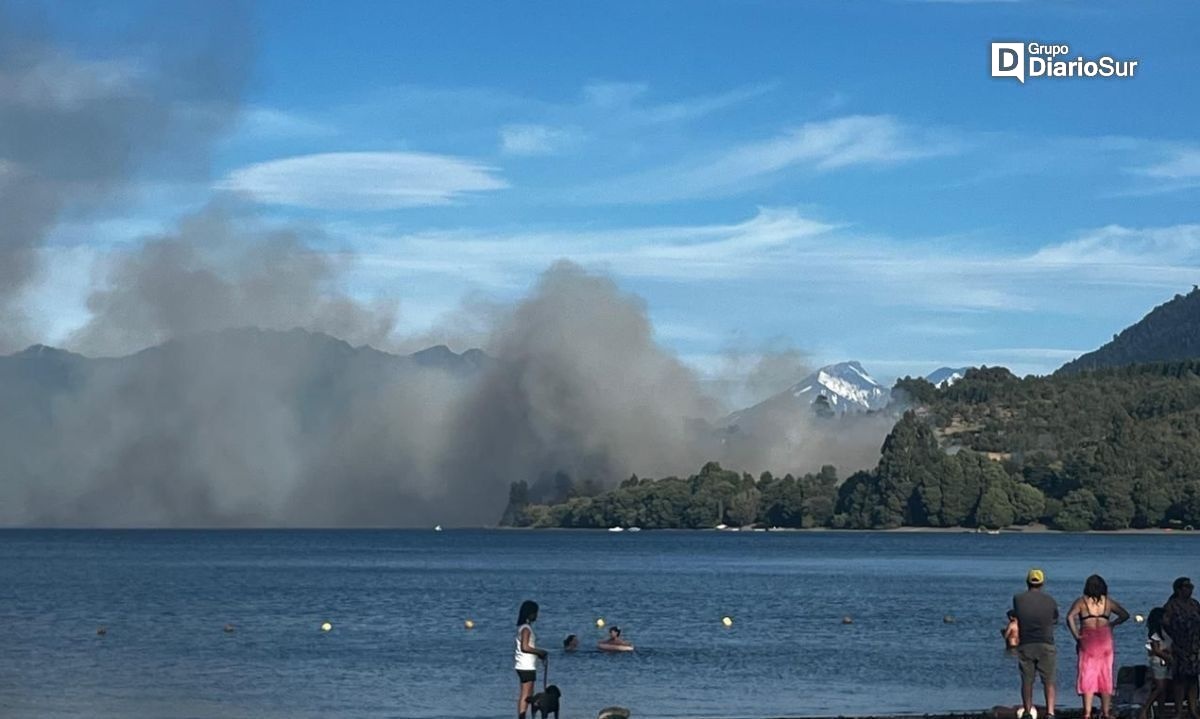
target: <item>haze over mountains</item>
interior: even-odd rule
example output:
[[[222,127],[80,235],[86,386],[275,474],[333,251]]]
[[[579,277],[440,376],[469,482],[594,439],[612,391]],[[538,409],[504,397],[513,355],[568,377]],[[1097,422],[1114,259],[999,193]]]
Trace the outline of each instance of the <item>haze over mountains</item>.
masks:
[[[877,462],[879,447],[902,409],[857,361],[825,366],[766,400],[718,419],[720,406],[704,394],[698,379],[652,340],[652,331],[636,299],[620,294],[610,281],[564,265],[548,273],[535,293],[497,325],[486,352],[476,349],[457,354],[443,345],[402,356],[314,332],[237,329],[188,335],[124,357],[94,358],[39,345],[0,359],[0,525],[175,526],[415,526],[492,523],[510,481],[560,472],[605,486],[633,473],[666,477],[713,459],[745,471],[810,471],[834,463],[844,475]],[[1195,293],[1166,305],[1188,310],[1167,315],[1158,309],[1119,337],[1154,331],[1169,337],[1195,318]],[[953,383],[964,371],[943,367],[927,377],[932,384]]]

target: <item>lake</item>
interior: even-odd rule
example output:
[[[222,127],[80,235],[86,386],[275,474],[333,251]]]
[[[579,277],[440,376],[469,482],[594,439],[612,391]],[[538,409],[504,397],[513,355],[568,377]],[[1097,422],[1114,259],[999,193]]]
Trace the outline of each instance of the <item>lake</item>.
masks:
[[[975,709],[1019,702],[1017,670],[998,637],[1005,613],[1029,566],[1041,566],[1064,615],[1089,573],[1105,575],[1114,598],[1143,615],[1166,599],[1174,576],[1200,576],[1200,538],[1190,534],[1119,535],[795,532],[379,531],[70,531],[10,530],[0,532],[0,715],[22,717],[508,717],[514,715],[516,687],[512,661],[517,606],[530,597],[541,604],[538,644],[551,649],[550,680],[563,689],[564,717],[592,717],[606,704],[629,706],[637,717],[761,717]],[[598,617],[621,626],[638,651],[624,656],[595,652]],[[1144,663],[1145,626],[1130,623],[1117,629],[1118,663]],[[1071,637],[1060,627],[1060,690],[1064,706],[1077,706]],[[563,656],[560,641],[568,633],[581,635],[583,650]]]

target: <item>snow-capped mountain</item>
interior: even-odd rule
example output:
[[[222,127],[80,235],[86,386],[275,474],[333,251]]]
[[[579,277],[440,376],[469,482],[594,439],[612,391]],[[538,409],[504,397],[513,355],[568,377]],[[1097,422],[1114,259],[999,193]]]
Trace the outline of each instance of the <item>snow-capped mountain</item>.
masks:
[[[884,409],[890,399],[890,390],[876,381],[857,361],[848,361],[823,367],[784,391],[769,398],[758,404],[729,415],[723,423],[727,426],[739,425],[745,426],[801,411],[812,412],[814,402],[828,402],[829,409],[838,414]]]
[[[868,374],[858,361],[850,361],[824,367],[788,390],[794,397],[800,399],[807,399],[810,404],[823,394],[835,410],[850,411],[877,410],[886,406],[890,398],[890,390],[880,384]]]
[[[969,368],[956,368],[942,367],[926,376],[925,379],[937,387],[941,388],[950,386],[964,377],[966,372]]]

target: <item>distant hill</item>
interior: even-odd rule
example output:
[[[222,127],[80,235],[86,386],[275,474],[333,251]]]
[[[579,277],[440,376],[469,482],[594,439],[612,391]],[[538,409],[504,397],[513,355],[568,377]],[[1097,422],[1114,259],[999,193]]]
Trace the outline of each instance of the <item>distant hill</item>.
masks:
[[[1186,295],[1177,295],[1171,300],[1155,308],[1138,322],[1115,335],[1113,340],[1094,351],[1085,354],[1061,367],[1057,373],[1070,373],[1137,364],[1174,361],[1200,358],[1200,289],[1195,288]]]
[[[967,367],[958,368],[942,367],[926,376],[925,379],[936,387],[941,388],[947,387],[964,378],[967,372],[971,368]]]

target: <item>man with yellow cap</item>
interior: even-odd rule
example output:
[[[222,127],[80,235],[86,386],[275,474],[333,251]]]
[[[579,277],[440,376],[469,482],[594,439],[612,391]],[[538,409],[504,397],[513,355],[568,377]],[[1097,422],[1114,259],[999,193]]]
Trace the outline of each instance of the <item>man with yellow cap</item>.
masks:
[[[1029,569],[1026,580],[1027,591],[1013,596],[1013,610],[1016,615],[1019,629],[1019,644],[1017,650],[1022,686],[1023,713],[1019,719],[1029,719],[1033,709],[1033,690],[1035,678],[1040,676],[1044,689],[1047,715],[1045,719],[1053,719],[1055,713],[1057,652],[1054,642],[1054,631],[1060,616],[1054,599],[1044,591],[1045,574],[1040,568]]]

